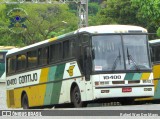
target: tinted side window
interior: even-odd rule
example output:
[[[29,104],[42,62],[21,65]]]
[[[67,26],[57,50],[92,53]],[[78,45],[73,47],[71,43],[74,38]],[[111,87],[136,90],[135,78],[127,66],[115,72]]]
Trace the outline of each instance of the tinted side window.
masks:
[[[24,54],[20,54],[22,55],[18,55],[17,58],[17,70],[21,70],[25,69],[26,63],[26,55]]]
[[[27,57],[27,62],[28,60],[27,67],[36,67],[37,65],[37,58],[38,60],[37,55],[37,50],[32,51],[28,52]]]
[[[44,47],[46,48],[40,48],[38,52],[39,60],[39,65],[44,65],[48,63],[48,47]]]
[[[76,53],[75,49],[76,51],[75,46],[75,40],[73,39],[65,41],[63,43],[63,58],[65,59],[70,58],[75,56],[75,51]]]
[[[50,58],[51,62],[56,62],[60,60],[61,60],[62,56],[62,48],[61,43],[56,43],[58,44],[52,44],[50,47]]]
[[[75,42],[75,39],[72,39],[70,43],[70,53],[71,57],[75,57],[76,53],[76,49],[77,51],[75,44],[76,46]]]
[[[71,56],[70,51],[70,47],[69,40],[65,41],[63,43],[63,57],[64,59],[69,58],[70,58],[70,54]]]
[[[16,66],[16,56],[12,56],[14,57],[7,58],[7,73],[11,73],[15,72]]]
[[[158,44],[157,46],[153,46],[152,49],[152,58],[153,62],[157,62],[160,61],[160,46]]]
[[[5,61],[5,57],[7,52],[3,52],[1,53],[0,54],[0,63],[4,63]]]

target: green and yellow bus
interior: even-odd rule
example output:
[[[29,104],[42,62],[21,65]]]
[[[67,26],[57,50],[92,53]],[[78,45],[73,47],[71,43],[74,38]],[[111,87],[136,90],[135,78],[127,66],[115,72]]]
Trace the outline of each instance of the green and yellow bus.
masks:
[[[101,25],[97,26],[92,26],[79,29],[73,32],[36,43],[7,53],[6,61],[7,59],[6,70],[7,104],[9,108],[18,108],[22,107],[25,109],[36,107],[36,108],[48,106],[52,106],[62,104],[70,104],[76,107],[84,107],[89,103],[95,101],[112,101],[117,99],[119,101],[123,104],[129,104],[133,102],[135,98],[150,97],[154,95],[153,73],[152,74],[151,64],[147,34],[147,30],[139,26],[123,25]]]
[[[9,52],[7,51],[12,49],[16,47],[12,46],[0,46],[0,82],[5,82],[5,76],[6,78],[5,74],[6,76],[5,71],[5,61],[6,53]]]
[[[159,100],[160,98],[160,39],[154,39],[156,40],[151,40],[149,41],[151,53],[152,65],[153,69],[153,73],[155,88],[155,92],[154,97],[151,98],[151,100]]]

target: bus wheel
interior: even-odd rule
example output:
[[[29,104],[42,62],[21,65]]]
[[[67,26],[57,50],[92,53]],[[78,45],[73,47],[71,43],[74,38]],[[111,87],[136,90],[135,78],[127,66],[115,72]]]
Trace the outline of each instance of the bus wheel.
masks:
[[[80,91],[78,87],[79,86],[75,86],[73,90],[72,91],[71,96],[71,100],[75,108],[76,107],[86,107],[87,105],[87,103],[86,102],[82,102],[81,100],[81,96]]]
[[[24,94],[22,98],[22,105],[23,109],[29,109],[28,99],[27,94]]]

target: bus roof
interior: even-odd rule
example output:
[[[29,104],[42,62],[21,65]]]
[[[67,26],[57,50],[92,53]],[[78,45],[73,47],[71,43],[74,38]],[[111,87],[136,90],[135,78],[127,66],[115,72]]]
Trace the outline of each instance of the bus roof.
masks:
[[[8,51],[7,55],[18,52],[18,51],[22,51],[27,49],[32,48],[36,46],[44,44],[48,42],[48,40],[45,40],[43,41],[29,45],[21,48],[15,48],[11,50]]]
[[[127,25],[101,25],[97,26],[93,26],[81,28],[76,31],[76,33],[80,32],[84,32],[87,31],[87,32],[95,34],[96,33],[125,33],[140,32],[147,33],[147,30],[144,28],[139,26]]]
[[[11,49],[16,47],[14,46],[0,46],[0,50],[10,50]]]
[[[144,28],[139,26],[125,25],[100,25],[98,26],[92,26],[81,28],[80,28],[77,30],[73,32],[67,33],[63,35],[60,35],[60,36],[48,39],[34,44],[26,46],[22,48],[11,50],[7,53],[7,55],[18,52],[18,51],[22,51],[28,49],[28,48],[32,48],[39,45],[45,44],[45,43],[60,39],[61,38],[63,38],[67,36],[73,35],[78,33],[87,32],[92,34],[105,33],[138,33],[136,32],[141,33],[147,33],[147,30]]]
[[[149,43],[153,44],[160,43],[160,39],[156,39],[152,40],[149,40]]]
[[[0,52],[6,52],[11,49],[16,48],[15,46],[0,46]]]

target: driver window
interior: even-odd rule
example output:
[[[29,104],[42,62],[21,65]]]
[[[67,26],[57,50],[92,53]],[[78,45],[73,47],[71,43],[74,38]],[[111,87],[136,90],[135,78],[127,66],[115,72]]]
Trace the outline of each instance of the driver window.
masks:
[[[95,53],[95,58],[93,62],[94,64],[93,70],[97,71],[104,70],[104,71],[108,70],[112,70],[116,62],[116,65],[114,71],[115,69],[118,70],[125,68],[124,67],[124,65],[120,62],[123,62],[122,56],[122,52],[121,37],[118,35],[105,35],[103,36],[94,36],[93,41],[93,46]],[[121,54],[121,58],[120,56]]]

